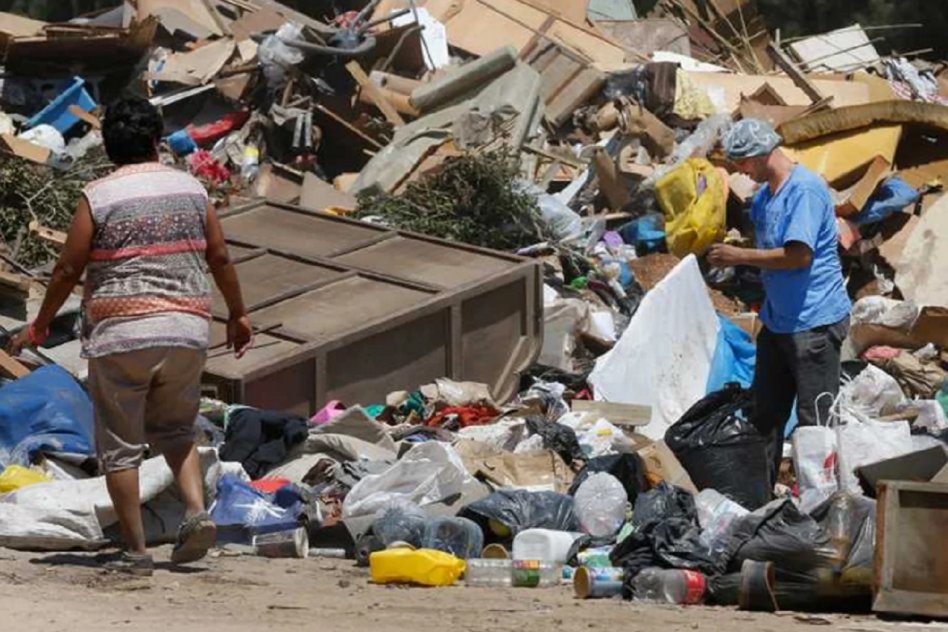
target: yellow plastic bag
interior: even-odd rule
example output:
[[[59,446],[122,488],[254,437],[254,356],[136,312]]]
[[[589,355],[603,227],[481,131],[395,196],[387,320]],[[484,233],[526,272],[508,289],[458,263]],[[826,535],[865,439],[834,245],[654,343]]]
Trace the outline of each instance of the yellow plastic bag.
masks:
[[[417,549],[398,548],[374,552],[369,557],[371,578],[376,583],[412,583],[428,586],[447,586],[453,584],[464,572],[466,565],[464,561],[450,554],[431,549]]]
[[[666,221],[665,228],[669,251],[680,257],[693,253],[699,255],[707,251],[712,244],[723,239],[725,234],[726,208],[726,181],[712,164],[705,159],[693,158],[685,161],[657,181],[655,191],[657,201],[665,216]]]
[[[0,494],[9,492],[32,485],[49,481],[49,479],[43,474],[28,468],[17,465],[11,465],[6,467],[0,475]]]

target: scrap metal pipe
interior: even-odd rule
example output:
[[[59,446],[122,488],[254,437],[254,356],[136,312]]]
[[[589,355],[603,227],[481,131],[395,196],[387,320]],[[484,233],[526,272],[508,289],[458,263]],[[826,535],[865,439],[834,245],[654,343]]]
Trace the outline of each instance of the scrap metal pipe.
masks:
[[[514,68],[517,62],[517,52],[513,47],[508,45],[475,61],[465,64],[439,80],[419,87],[411,94],[411,104],[420,112],[426,112],[466,94],[481,86],[485,85],[497,77]]]

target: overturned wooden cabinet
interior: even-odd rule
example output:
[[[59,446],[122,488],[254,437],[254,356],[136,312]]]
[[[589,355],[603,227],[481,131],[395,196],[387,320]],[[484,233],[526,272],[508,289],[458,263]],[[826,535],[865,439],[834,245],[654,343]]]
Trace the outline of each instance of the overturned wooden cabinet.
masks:
[[[513,255],[355,221],[272,202],[263,202],[223,211],[222,222],[257,335],[254,347],[239,361],[224,346],[227,309],[221,296],[215,296],[211,346],[204,379],[225,401],[308,414],[334,398],[351,405],[382,403],[389,391],[414,389],[439,377],[485,382],[500,401],[516,392],[520,373],[534,362],[542,342],[542,279],[539,264]]]
[[[948,618],[948,550],[945,546],[945,535],[948,530],[948,484],[927,482],[883,481],[878,484],[877,523],[875,550],[875,597],[873,607],[875,612],[897,615]]]

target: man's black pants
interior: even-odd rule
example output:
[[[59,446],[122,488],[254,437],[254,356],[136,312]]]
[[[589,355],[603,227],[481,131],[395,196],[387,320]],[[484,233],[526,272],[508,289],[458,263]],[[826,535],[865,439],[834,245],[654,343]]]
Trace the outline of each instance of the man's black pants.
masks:
[[[839,322],[792,334],[778,334],[763,328],[758,337],[755,374],[753,386],[754,398],[754,424],[762,435],[768,439],[768,453],[771,469],[769,473],[771,485],[775,484],[782,454],[785,429],[796,397],[798,422],[800,426],[814,425],[819,421],[826,423],[831,405],[838,393],[840,382],[840,348],[849,331],[849,316]]]

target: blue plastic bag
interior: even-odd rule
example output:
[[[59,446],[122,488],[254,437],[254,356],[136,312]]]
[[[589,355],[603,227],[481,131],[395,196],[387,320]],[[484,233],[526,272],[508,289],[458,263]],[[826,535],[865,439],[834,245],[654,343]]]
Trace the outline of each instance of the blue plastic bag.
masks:
[[[860,226],[880,221],[918,201],[920,193],[899,177],[891,177],[882,183],[869,199],[863,209],[851,219]]]
[[[635,219],[624,225],[618,231],[625,243],[643,249],[647,252],[658,250],[665,243],[666,235],[664,228],[664,217],[656,213],[651,213]]]
[[[224,542],[249,542],[251,537],[258,534],[294,529],[300,525],[299,517],[303,506],[298,500],[288,507],[283,507],[271,501],[267,495],[254,489],[250,485],[233,475],[223,475],[217,483],[217,496],[210,511],[210,517],[219,527],[218,540]]]
[[[756,357],[756,348],[750,336],[727,318],[719,315],[720,328],[706,388],[706,393],[710,394],[722,389],[728,382],[736,382],[745,388],[750,388],[753,380]]]
[[[57,366],[45,366],[16,381],[0,387],[0,469],[8,465],[29,465],[38,453],[66,453],[90,456],[95,454],[92,404],[86,393],[68,372]]]

